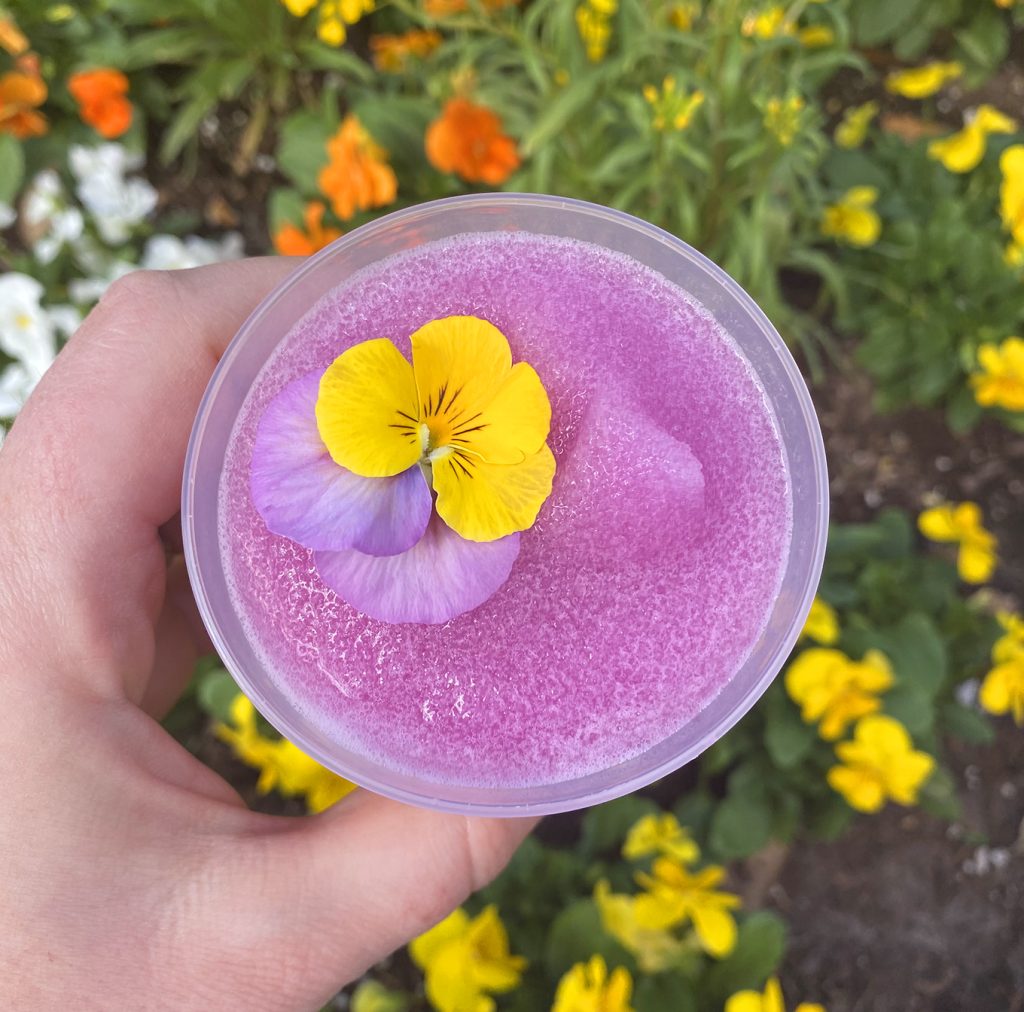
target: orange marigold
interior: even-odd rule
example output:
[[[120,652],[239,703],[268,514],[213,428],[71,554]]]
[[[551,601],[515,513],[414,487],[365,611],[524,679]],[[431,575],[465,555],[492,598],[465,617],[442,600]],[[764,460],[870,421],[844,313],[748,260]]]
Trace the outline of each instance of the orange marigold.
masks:
[[[465,12],[470,7],[469,0],[424,0],[424,12],[432,17],[438,18]],[[518,4],[519,0],[483,0],[483,5],[485,9],[492,12],[510,6]]]
[[[29,44],[27,39],[14,22],[8,18],[0,18],[0,47],[11,55],[16,57],[20,56],[28,50]]]
[[[121,136],[130,128],[134,109],[126,96],[129,89],[128,79],[121,71],[111,68],[100,68],[73,74],[68,82],[68,89],[79,106],[79,112],[83,121],[91,126],[103,137],[111,139]]]
[[[330,162],[319,172],[318,183],[320,190],[330,199],[333,212],[343,220],[348,220],[358,211],[387,205],[396,199],[397,191],[397,179],[393,170],[387,163],[385,151],[376,144],[355,115],[346,116],[338,131],[326,144]]]
[[[309,256],[328,245],[343,234],[339,229],[323,226],[322,221],[326,208],[322,202],[314,201],[307,204],[303,215],[305,231],[290,223],[283,226],[274,237],[274,245],[279,254],[291,256]]]
[[[486,107],[475,104],[464,98],[453,98],[447,102],[441,115],[428,127],[425,143],[427,157],[433,166],[443,172],[457,174],[467,182],[497,185],[505,182],[520,164],[515,141],[502,133],[502,123],[496,113]]]
[[[431,30],[414,30],[397,35],[391,34],[371,36],[370,41],[370,48],[373,54],[373,63],[379,71],[396,73],[403,70],[411,58],[422,59],[430,55],[442,43],[442,37],[439,32]]]
[[[19,139],[43,135],[47,129],[47,122],[44,116],[36,110],[47,98],[47,88],[45,82],[36,74],[21,70],[12,70],[0,76],[0,133],[8,133]]]

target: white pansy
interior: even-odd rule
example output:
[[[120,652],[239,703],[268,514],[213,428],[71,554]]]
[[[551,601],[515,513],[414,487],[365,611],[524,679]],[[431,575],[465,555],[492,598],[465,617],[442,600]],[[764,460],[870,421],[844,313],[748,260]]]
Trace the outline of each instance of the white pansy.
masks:
[[[195,236],[189,236],[184,239],[169,235],[157,235],[150,238],[146,244],[141,265],[145,269],[157,270],[186,269],[240,258],[243,254],[243,241],[240,234],[231,231],[218,240],[210,240]]]
[[[13,418],[21,409],[30,394],[41,377],[42,373],[26,368],[23,364],[15,362],[0,370],[0,418]]]
[[[22,207],[23,226],[30,240],[33,252],[37,260],[44,264],[52,262],[64,246],[76,242],[82,235],[84,223],[81,211],[76,207],[68,205],[67,197],[57,172],[47,168],[36,175],[27,189]]]
[[[15,272],[0,276],[0,349],[25,367],[30,375],[41,375],[53,360],[56,350],[53,323],[40,303],[45,289],[34,278]]]
[[[127,178],[125,174],[140,167],[142,163],[141,156],[129,153],[123,145],[110,143],[90,148],[78,145],[71,146],[69,157],[71,169],[78,183],[77,192],[79,198],[95,221],[98,231],[105,242],[115,246],[124,242],[157,205],[158,193],[146,180],[137,177]]]
[[[16,221],[17,215],[15,209],[10,205],[0,200],[0,229],[6,229]]]
[[[88,306],[98,301],[112,284],[120,278],[136,270],[137,266],[123,260],[117,260],[111,262],[99,273],[91,277],[85,277],[73,279],[68,283],[68,290],[72,301],[78,305]]]

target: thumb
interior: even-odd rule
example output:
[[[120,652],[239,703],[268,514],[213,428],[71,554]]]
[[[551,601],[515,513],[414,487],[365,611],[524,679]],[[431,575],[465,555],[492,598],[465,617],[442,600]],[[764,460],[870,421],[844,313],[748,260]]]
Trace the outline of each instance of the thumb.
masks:
[[[254,843],[266,864],[261,880],[273,883],[273,889],[254,894],[251,879],[239,885],[246,891],[253,918],[274,923],[277,951],[254,954],[261,960],[262,972],[274,974],[274,990],[284,1009],[325,1003],[340,987],[363,974],[371,966],[445,917],[473,892],[490,882],[503,868],[538,820],[474,818],[438,813],[405,805],[359,790],[320,816],[295,821],[291,828],[266,835]],[[301,966],[294,979],[285,981],[281,971]]]

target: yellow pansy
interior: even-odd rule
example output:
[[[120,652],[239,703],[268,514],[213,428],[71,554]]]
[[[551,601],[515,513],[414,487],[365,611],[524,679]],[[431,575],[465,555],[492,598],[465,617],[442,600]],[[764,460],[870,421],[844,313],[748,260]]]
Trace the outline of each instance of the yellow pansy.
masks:
[[[849,725],[864,716],[878,711],[882,706],[877,694],[887,691],[893,684],[892,669],[885,655],[878,650],[869,650],[861,661],[855,661],[839,650],[823,648],[812,648],[802,652],[790,665],[785,676],[785,686],[790,696],[801,708],[801,717],[807,723],[819,722],[819,733],[824,740],[833,741],[842,736]]]
[[[999,612],[996,617],[999,623],[1004,630],[1004,634],[994,643],[992,651],[992,660],[998,663],[1018,658],[1024,658],[1024,618],[1009,612]]]
[[[235,754],[244,762],[260,770],[256,789],[263,794],[276,790],[285,797],[303,797],[310,811],[315,813],[325,810],[352,791],[356,786],[322,766],[287,739],[275,739],[264,736],[258,729],[255,709],[250,700],[240,693],[233,701],[230,710],[230,724],[220,724],[214,729],[218,738],[230,745]]]
[[[985,407],[997,406],[1009,411],[1024,412],[1024,339],[1014,336],[1005,339],[998,346],[991,343],[983,344],[978,350],[977,355],[980,371],[973,373],[969,379],[978,403]]]
[[[725,1006],[725,1012],[786,1012],[783,994],[780,983],[775,976],[767,981],[764,991],[744,990],[731,996]],[[817,1003],[800,1003],[793,1012],[825,1012],[825,1007]]]
[[[835,41],[835,31],[827,25],[812,25],[800,29],[797,34],[798,41],[806,48],[823,48],[833,45]]]
[[[656,854],[663,854],[674,858],[684,864],[689,864],[699,859],[700,855],[699,847],[671,812],[644,816],[635,823],[628,832],[622,851],[623,856],[628,860],[636,860]]]
[[[427,998],[438,1012],[485,1012],[495,1007],[487,995],[493,993],[506,993],[518,986],[527,961],[522,957],[510,955],[507,933],[494,905],[490,905],[473,920],[461,907],[408,945],[411,959],[424,971]]]
[[[607,880],[600,880],[595,888],[594,897],[604,930],[615,939],[636,958],[639,968],[646,973],[658,973],[678,964],[681,957],[687,950],[686,944],[663,927],[650,927],[651,922],[660,925],[664,922],[648,896],[634,896],[612,893]]]
[[[618,967],[609,975],[606,963],[601,955],[595,955],[586,963],[575,964],[560,980],[551,1012],[635,1012],[629,1003],[632,991],[632,979],[625,967]]]
[[[782,36],[792,35],[795,30],[793,23],[787,16],[785,9],[781,6],[772,6],[761,11],[749,13],[744,19],[741,26],[741,31],[744,36],[762,39],[770,39]]]
[[[873,100],[846,110],[842,119],[835,129],[835,141],[841,147],[848,149],[860,148],[866,138],[868,127],[879,112],[879,104]]]
[[[857,247],[866,247],[874,244],[879,238],[881,231],[881,219],[873,208],[878,196],[877,188],[869,186],[860,186],[849,189],[836,204],[828,206],[825,210],[821,225],[822,234]]]
[[[437,496],[436,511],[450,528],[467,540],[486,543],[531,526],[551,489],[556,462],[546,443],[552,413],[546,393],[534,368],[521,362],[513,366],[508,342],[499,330],[487,321],[469,316],[454,316],[429,322],[411,335],[412,366],[386,337],[352,346],[334,361],[321,380],[316,412],[319,433],[332,459],[344,468],[365,478],[397,475],[418,463],[428,471]]]
[[[960,578],[969,583],[984,583],[990,578],[997,564],[997,540],[983,525],[980,507],[971,501],[958,504],[946,503],[922,512],[918,518],[918,528],[926,538],[939,542],[949,542],[958,544],[957,566]]]
[[[669,857],[655,859],[651,874],[638,873],[637,880],[648,894],[637,897],[637,915],[639,922],[655,930],[666,930],[682,923],[691,922],[696,935],[705,951],[718,959],[727,956],[735,947],[737,928],[731,911],[740,905],[739,897],[716,888],[725,879],[725,868],[712,865],[694,873],[689,872],[683,865]]]
[[[646,85],[643,90],[644,99],[653,107],[653,125],[656,130],[663,131],[670,129],[681,131],[689,125],[696,110],[703,104],[705,97],[703,92],[699,90],[689,92],[684,89],[678,91],[675,78],[670,75],[665,77],[660,90],[652,85]]]
[[[1004,150],[1000,158],[1000,166],[1002,177],[1000,189],[1000,209],[1004,230],[1010,233],[1017,246],[1024,246],[1024,145],[1013,145]]]
[[[1013,133],[1017,128],[1016,122],[991,105],[981,105],[970,117],[962,130],[952,135],[931,141],[927,148],[929,156],[941,162],[950,172],[963,173],[973,170],[981,161],[985,153],[988,136],[993,133]]]
[[[316,6],[318,0],[280,0],[291,14],[297,17],[303,17],[312,9]]]
[[[783,148],[792,144],[799,130],[805,102],[801,96],[793,95],[784,99],[776,97],[770,98],[765,105],[764,122],[765,126]]]
[[[855,728],[853,740],[839,743],[835,750],[841,765],[832,766],[827,775],[828,784],[843,796],[851,807],[864,812],[877,812],[890,799],[902,805],[916,804],[919,789],[934,769],[935,761],[930,754],[914,750],[909,734],[899,721],[884,715],[871,715],[860,720]]]
[[[1018,726],[1024,727],[1024,652],[1017,657],[998,664],[989,671],[983,680],[979,693],[979,704],[989,712],[996,715],[1010,713]]]
[[[910,99],[920,99],[931,96],[941,89],[946,83],[963,75],[963,66],[958,62],[935,61],[921,66],[891,73],[887,76],[885,84],[888,91]]]
[[[813,600],[801,633],[800,638],[809,638],[824,646],[830,646],[837,642],[839,635],[839,626],[837,613],[826,601],[816,596]]]

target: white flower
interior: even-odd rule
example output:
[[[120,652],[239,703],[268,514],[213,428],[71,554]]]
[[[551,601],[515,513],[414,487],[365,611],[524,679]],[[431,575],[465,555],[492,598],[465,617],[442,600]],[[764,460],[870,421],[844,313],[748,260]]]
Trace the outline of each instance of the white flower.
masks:
[[[78,278],[70,280],[68,286],[69,293],[73,302],[79,305],[90,306],[99,300],[113,282],[137,269],[135,265],[123,260],[114,260],[104,267],[102,271],[91,277]]]
[[[5,202],[0,201],[0,229],[6,229],[15,222],[17,215],[13,207]],[[0,445],[2,445],[2,439],[0,439]]]
[[[139,178],[125,179],[125,173],[141,167],[142,157],[130,153],[121,144],[103,144],[93,148],[76,145],[71,146],[69,157],[71,169],[78,182],[77,195],[94,220],[102,238],[110,245],[120,245],[128,239],[134,230],[157,205],[158,193],[146,180]]]
[[[56,350],[53,323],[41,305],[44,289],[40,283],[27,275],[12,272],[0,277],[0,349],[21,364],[32,375],[41,375],[53,360]]]
[[[141,266],[146,269],[157,270],[186,269],[240,258],[243,254],[243,241],[240,234],[233,232],[225,235],[218,241],[192,236],[182,239],[169,235],[157,235],[150,238],[146,243]]]
[[[74,243],[81,237],[84,223],[81,211],[76,207],[68,205],[67,196],[56,171],[47,168],[36,175],[26,192],[22,209],[23,224],[29,237],[34,255],[39,262],[45,264],[52,262],[65,245]]]

